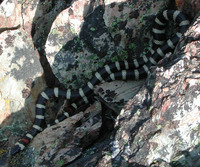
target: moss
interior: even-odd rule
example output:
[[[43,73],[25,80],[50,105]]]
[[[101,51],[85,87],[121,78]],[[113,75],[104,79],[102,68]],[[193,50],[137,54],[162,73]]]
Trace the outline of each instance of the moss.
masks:
[[[91,31],[95,31],[96,29],[93,27],[90,28]]]
[[[64,165],[64,160],[59,160],[56,164],[60,167]]]
[[[76,33],[75,29],[73,28],[75,27],[70,26],[70,31],[73,32],[71,33],[75,35]]]

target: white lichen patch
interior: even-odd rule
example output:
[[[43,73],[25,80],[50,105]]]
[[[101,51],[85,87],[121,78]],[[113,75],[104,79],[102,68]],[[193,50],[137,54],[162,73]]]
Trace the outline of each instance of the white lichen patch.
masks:
[[[24,87],[25,87],[25,83],[21,80],[22,81],[17,81],[16,79],[12,77],[9,77],[0,82],[0,90],[2,94],[2,98],[7,99],[13,100],[18,99],[20,101],[24,101],[24,98],[23,100],[21,92]]]
[[[173,154],[174,144],[175,146],[175,140],[171,140],[173,139],[169,136],[174,133],[172,132],[174,131],[169,130],[168,133],[166,131],[163,133],[156,135],[149,140],[149,143],[157,143],[158,146],[156,148],[154,147],[150,144],[150,146],[148,158],[148,164],[150,164],[156,159],[161,158],[167,162],[170,162],[171,158]]]
[[[22,98],[22,95],[21,90],[23,89],[24,85],[23,81],[18,81],[12,77],[8,77],[6,78],[0,82],[0,90],[1,94],[0,99],[0,115],[1,119],[0,120],[0,124],[13,112],[15,112],[21,110],[24,106],[25,99]]]
[[[180,73],[184,71],[185,70],[184,66],[184,62],[185,61],[181,60],[178,62],[178,66],[177,64],[171,67],[170,69],[166,70],[165,74],[164,72],[164,76],[166,79],[170,79],[171,77],[174,73],[174,71],[180,70],[179,71]],[[177,69],[177,65],[179,68],[180,69]]]
[[[105,0],[104,3],[106,6],[112,3],[117,3],[126,2],[126,0]]]
[[[3,14],[7,17],[9,17],[13,15],[15,11],[15,3],[5,0],[1,3],[0,8],[0,12],[1,14],[0,15]]]

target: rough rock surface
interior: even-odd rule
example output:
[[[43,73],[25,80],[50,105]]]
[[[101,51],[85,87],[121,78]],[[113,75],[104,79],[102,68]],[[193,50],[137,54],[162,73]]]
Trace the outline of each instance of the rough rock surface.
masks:
[[[156,167],[156,166],[163,167],[174,167],[178,166],[183,167],[200,167],[200,156],[199,158],[200,147],[199,143],[200,137],[200,118],[200,94],[199,81],[200,75],[199,71],[200,59],[199,54],[200,50],[199,46],[200,34],[200,26],[199,21],[200,15],[197,15],[189,30],[187,32],[182,42],[177,49],[176,53],[170,56],[171,61],[167,65],[165,60],[161,63],[162,67],[158,67],[152,75],[152,76],[148,78],[145,84],[140,90],[138,94],[125,105],[117,119],[114,132],[111,134],[110,138],[106,138],[103,142],[101,141],[95,144],[90,150],[96,150],[92,155],[84,157],[67,166],[88,166],[89,163],[99,167],[108,166],[128,166],[143,167],[147,166]],[[87,161],[86,164],[82,162]],[[88,149],[84,152],[87,153]]]
[[[172,166],[189,167],[199,167],[200,137],[200,102],[199,80],[200,76],[199,63],[200,17],[197,13],[200,7],[199,1],[175,0],[174,4],[181,10],[187,13],[193,21],[184,38],[177,48],[175,53],[161,62],[157,68],[152,69],[153,73],[146,81],[133,82],[119,82],[105,83],[96,87],[96,92],[101,95],[96,97],[102,104],[96,103],[85,110],[86,106],[80,109],[80,112],[60,123],[47,129],[36,136],[32,143],[23,151],[14,157],[9,156],[10,147],[30,128],[34,119],[35,104],[38,94],[48,86],[59,86],[76,88],[84,85],[86,79],[90,78],[95,70],[100,67],[106,62],[112,62],[118,60],[129,59],[146,51],[152,23],[155,14],[166,7],[169,1],[137,1],[121,0],[87,1],[75,0],[65,1],[61,0],[55,1],[42,1],[36,0],[30,1],[4,0],[0,5],[0,93],[0,166],[10,166],[14,167],[23,166],[41,166],[45,167],[56,166],[67,166],[71,167],[80,166],[101,166],[164,167]],[[63,110],[65,106],[60,107],[60,101],[56,99],[56,107],[50,106],[50,110],[56,112]],[[121,109],[122,105],[129,99],[128,103]]]
[[[65,120],[58,125],[53,126],[45,130],[40,134],[36,138],[32,144],[34,146],[38,146],[34,149],[39,150],[38,155],[35,161],[35,166],[58,166],[62,166],[58,164],[66,164],[71,162],[81,155],[83,150],[94,141],[98,138],[102,124],[101,112],[102,108],[100,103],[96,103],[87,109],[84,113],[82,112]]]
[[[87,1],[77,0],[79,1],[73,1],[71,6],[63,11],[55,18],[45,44],[45,53],[47,54],[47,58],[55,75],[59,80],[62,83],[67,87],[72,86],[76,88],[84,85],[84,80],[91,78],[94,71],[101,67],[107,62],[113,62],[118,60],[131,59],[140,55],[147,44],[147,33],[150,28],[150,24],[152,24],[152,16],[155,14],[168,3],[166,2],[158,0],[152,3],[152,1],[130,2],[123,0],[114,1],[106,0],[103,5],[103,1],[94,1],[94,3]]]
[[[38,51],[34,50],[32,39],[29,38],[27,32],[23,28],[23,24],[21,6],[21,2],[17,1],[3,1],[0,6],[0,21],[1,19],[0,28],[0,83],[0,144],[0,158],[4,158],[0,160],[0,167],[7,163],[3,154],[8,153],[9,150],[6,148],[13,146],[14,141],[19,134],[27,127],[31,125],[35,115],[35,102],[39,93],[43,90],[46,86],[45,82],[42,76],[43,70],[39,61]]]

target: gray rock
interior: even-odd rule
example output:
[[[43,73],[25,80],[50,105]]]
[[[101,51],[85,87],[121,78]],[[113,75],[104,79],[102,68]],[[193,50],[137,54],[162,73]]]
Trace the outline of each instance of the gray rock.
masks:
[[[49,84],[55,85],[55,75],[64,86],[76,88],[82,87],[86,81],[92,77],[92,72],[101,67],[105,62],[119,60],[144,52],[146,38],[150,36],[149,31],[151,26],[152,16],[164,7],[169,1],[144,1],[132,2],[124,0],[117,1],[111,0],[86,2],[76,1],[25,1],[22,5],[19,1],[5,0],[0,4],[0,18],[4,19],[0,27],[0,128],[0,166],[59,166],[66,165],[70,167],[81,166],[121,166],[154,167],[181,166],[200,167],[199,154],[200,149],[199,120],[200,95],[199,82],[199,15],[194,21],[178,46],[175,53],[168,58],[163,60],[146,81],[132,82],[119,82],[105,83],[97,86],[96,91],[101,97],[94,97],[102,101],[102,107],[98,102],[70,118],[56,125],[49,128],[37,135],[30,146],[16,156],[11,158],[8,154],[10,148],[31,126],[34,119],[35,104],[38,95],[46,86],[45,81]],[[191,12],[193,17],[199,3],[192,2],[191,7],[187,10],[196,9]],[[121,111],[118,102],[127,102]],[[113,112],[120,115],[116,118],[111,117]],[[184,10],[186,8],[178,5],[179,8]],[[60,109],[51,109],[55,112]],[[49,75],[50,82],[46,80]],[[9,4],[10,9],[6,10]]]

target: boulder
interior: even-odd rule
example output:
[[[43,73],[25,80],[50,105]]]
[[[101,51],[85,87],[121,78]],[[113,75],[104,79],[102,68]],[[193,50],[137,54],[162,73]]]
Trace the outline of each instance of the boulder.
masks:
[[[38,95],[47,87],[57,86],[75,89],[82,87],[92,76],[93,72],[108,62],[133,58],[146,53],[150,32],[155,14],[166,7],[169,1],[142,1],[112,0],[85,2],[79,0],[61,1],[38,0],[21,2],[14,0],[4,0],[0,5],[0,17],[3,21],[0,27],[0,121],[0,166],[67,166],[71,167],[80,166],[86,167],[93,166],[101,167],[105,166],[158,167],[178,166],[199,167],[200,136],[199,132],[200,122],[199,56],[200,16],[197,12],[199,8],[199,1],[175,1],[178,8],[186,13],[193,22],[176,48],[175,52],[170,54],[155,67],[151,69],[152,73],[147,79],[139,81],[117,81],[101,84],[95,87],[96,96],[92,99],[99,101],[89,106],[84,106],[73,116],[56,125],[46,129],[35,137],[30,145],[14,157],[10,157],[9,151],[16,141],[25,134],[26,130],[30,129],[35,115],[35,105]],[[49,107],[55,114],[64,109],[66,101],[60,106],[60,100],[56,99],[55,106],[49,103]],[[47,118],[49,113],[47,109]]]

